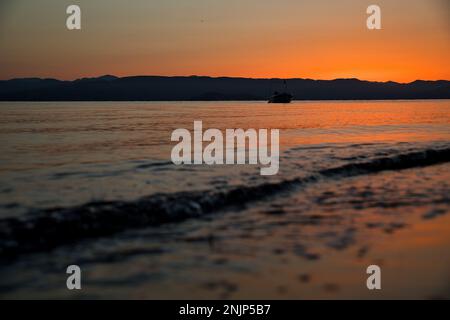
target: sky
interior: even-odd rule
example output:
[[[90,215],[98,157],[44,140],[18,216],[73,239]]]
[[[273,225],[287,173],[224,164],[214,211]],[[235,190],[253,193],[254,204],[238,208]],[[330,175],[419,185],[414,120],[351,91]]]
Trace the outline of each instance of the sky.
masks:
[[[443,79],[450,80],[450,0],[444,0],[266,0],[81,0],[0,0],[0,79],[23,77],[44,77],[70,80],[107,74],[119,76],[140,75],[193,75],[265,78],[307,78],[318,79],[357,78],[366,80],[408,82],[418,79],[430,80]],[[66,7],[72,4],[79,5],[82,13],[81,22],[82,29],[69,31],[66,27]],[[382,30],[368,30],[366,26],[366,7],[376,3],[381,9]]]

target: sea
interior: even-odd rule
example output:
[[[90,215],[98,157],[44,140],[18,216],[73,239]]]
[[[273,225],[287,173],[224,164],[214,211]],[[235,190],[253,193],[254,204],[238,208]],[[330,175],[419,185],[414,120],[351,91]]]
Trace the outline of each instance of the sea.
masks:
[[[0,298],[115,299],[329,299],[355,298],[370,299],[450,299],[450,100],[398,100],[394,101],[295,101],[289,104],[269,104],[263,101],[190,102],[0,102]],[[180,127],[192,131],[195,120],[201,120],[205,129],[280,129],[280,161],[278,175],[261,176],[259,165],[175,165],[171,160],[171,151],[176,142],[171,141],[171,133]],[[68,290],[66,268],[75,264],[82,269],[82,290]],[[366,283],[369,265],[379,265],[382,276],[382,290],[368,290]]]

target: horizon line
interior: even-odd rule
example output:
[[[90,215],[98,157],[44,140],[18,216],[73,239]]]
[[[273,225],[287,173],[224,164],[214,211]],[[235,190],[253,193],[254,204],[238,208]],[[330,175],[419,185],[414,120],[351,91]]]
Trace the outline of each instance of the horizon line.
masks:
[[[152,75],[140,74],[134,75],[118,76],[110,74],[102,74],[104,75],[93,76],[89,76],[71,79],[62,79],[51,77],[30,76],[26,77],[17,77],[5,79],[0,79],[0,81],[23,80],[28,79],[51,80],[63,81],[72,82],[87,79],[97,79],[105,77],[113,77],[119,79],[125,78],[140,77],[150,77],[173,78],[195,78],[193,77],[204,78],[219,79],[223,78],[236,79],[261,80],[301,80],[324,81],[347,80],[355,80],[363,82],[382,83],[386,83],[409,84],[419,81],[433,82],[444,81],[450,81],[445,79],[416,79],[409,82],[402,82],[390,80],[381,81],[360,79],[356,77],[345,77],[325,79],[302,78],[300,77],[282,78],[284,77],[262,77],[264,78],[256,77],[232,76],[219,76],[197,75]]]

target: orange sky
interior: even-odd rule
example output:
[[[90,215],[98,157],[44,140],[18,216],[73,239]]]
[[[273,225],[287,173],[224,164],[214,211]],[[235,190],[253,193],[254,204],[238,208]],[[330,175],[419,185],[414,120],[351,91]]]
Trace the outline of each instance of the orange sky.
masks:
[[[448,56],[450,49],[450,0],[378,0],[374,1],[356,0],[316,0],[312,1],[286,0],[186,0],[143,1],[99,0],[94,1],[46,0],[35,1],[19,0],[5,0],[0,5],[0,79],[35,76],[67,79],[108,74],[120,76],[133,75],[192,75],[303,78],[326,79],[355,77],[368,80],[409,82],[418,79],[450,79],[450,67]],[[82,31],[68,31],[65,26],[66,7],[71,4],[79,4],[82,11]],[[366,27],[366,6],[377,3],[382,9],[382,30],[369,31]]]

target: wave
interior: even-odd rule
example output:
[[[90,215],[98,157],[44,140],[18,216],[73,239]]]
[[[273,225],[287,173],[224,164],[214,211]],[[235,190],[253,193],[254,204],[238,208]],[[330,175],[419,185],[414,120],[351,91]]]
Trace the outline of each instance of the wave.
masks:
[[[446,162],[450,161],[450,148],[446,148],[444,149],[431,149],[401,154],[391,157],[386,157],[376,158],[366,162],[352,163],[344,165],[339,167],[321,170],[319,174],[329,177],[342,175],[346,176],[350,176],[362,174],[376,173],[388,170],[402,170],[411,168],[427,166]]]
[[[0,220],[0,258],[11,258],[19,254],[33,252],[49,250],[61,245],[75,242],[84,239],[106,236],[129,229],[179,222],[191,218],[201,217],[212,213],[235,208],[241,208],[255,201],[265,201],[282,193],[294,190],[319,180],[350,177],[367,174],[372,174],[388,170],[401,170],[450,162],[450,148],[442,148],[410,152],[388,157],[381,157],[362,162],[358,162],[321,170],[307,177],[288,179],[277,182],[260,184],[255,186],[240,186],[229,190],[219,191],[208,191],[180,192],[164,194],[155,194],[132,201],[96,201],[77,206],[64,208],[51,208],[33,211],[22,217],[7,218]]]

